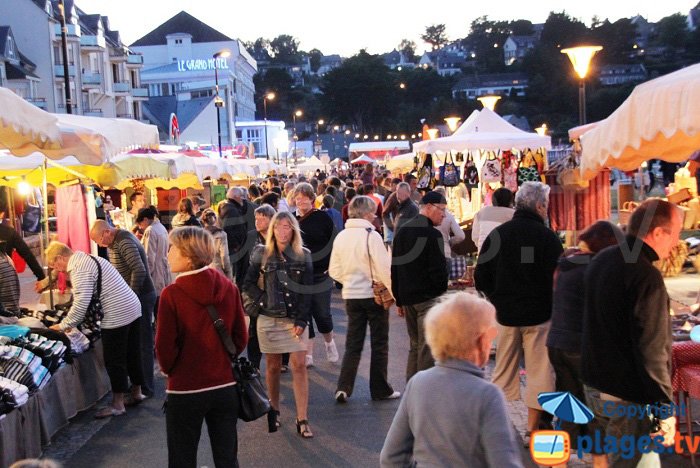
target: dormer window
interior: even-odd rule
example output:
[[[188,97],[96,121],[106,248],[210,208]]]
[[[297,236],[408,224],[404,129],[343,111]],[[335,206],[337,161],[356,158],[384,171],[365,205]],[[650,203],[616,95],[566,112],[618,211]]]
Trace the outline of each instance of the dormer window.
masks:
[[[177,45],[181,45],[182,43],[182,39],[175,39],[175,44]]]

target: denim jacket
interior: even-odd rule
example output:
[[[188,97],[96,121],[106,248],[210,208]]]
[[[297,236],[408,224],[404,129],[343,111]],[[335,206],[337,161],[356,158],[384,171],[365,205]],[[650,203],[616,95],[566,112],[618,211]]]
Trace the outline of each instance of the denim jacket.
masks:
[[[304,247],[304,257],[300,258],[289,248],[281,255],[272,255],[263,266],[264,250],[264,245],[257,245],[251,255],[250,265],[243,283],[242,293],[250,298],[260,298],[262,309],[260,313],[273,318],[290,318],[294,320],[296,326],[306,327],[310,318],[310,303],[313,286],[313,269],[310,251]],[[261,273],[263,277],[264,292],[258,287],[258,278]]]

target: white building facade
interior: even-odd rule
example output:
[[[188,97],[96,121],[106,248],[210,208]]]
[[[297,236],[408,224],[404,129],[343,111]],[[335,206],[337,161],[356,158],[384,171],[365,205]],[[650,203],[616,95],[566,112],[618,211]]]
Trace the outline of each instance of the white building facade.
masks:
[[[146,116],[167,135],[170,115],[175,114],[178,120],[180,131],[180,141],[197,142],[201,144],[217,144],[218,135],[215,99],[218,80],[218,94],[224,104],[219,110],[222,146],[230,146],[237,142],[235,130],[237,122],[255,120],[255,110],[253,77],[257,71],[257,64],[240,41],[224,35],[183,11],[167,21],[132,44],[129,48],[143,55],[144,69],[141,76],[143,84],[147,87],[151,98],[145,109]],[[229,54],[214,59],[214,55],[223,51]]]
[[[97,14],[86,14],[73,1],[65,0],[65,8],[69,86],[73,114],[142,119],[141,103],[149,98],[147,91],[140,86],[141,57],[133,53],[121,42],[118,32],[111,30],[107,18]],[[0,27],[7,26],[12,30],[11,40],[21,53],[20,66],[24,71],[31,70],[24,83],[20,73],[15,73],[15,78],[8,86],[25,99],[50,112],[66,112],[65,76],[58,5],[57,0],[15,0],[0,2]]]

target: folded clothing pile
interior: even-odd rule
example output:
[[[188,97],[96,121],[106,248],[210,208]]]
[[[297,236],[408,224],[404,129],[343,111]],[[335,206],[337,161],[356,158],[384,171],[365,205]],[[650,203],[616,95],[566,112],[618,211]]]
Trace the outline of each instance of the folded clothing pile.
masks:
[[[41,359],[42,365],[48,369],[49,373],[53,374],[63,364],[65,355],[67,351],[67,347],[61,341],[51,340],[36,333],[30,333],[27,337],[15,339],[11,345],[25,349],[33,353]]]
[[[14,381],[1,376],[0,377],[0,414],[5,414],[27,402],[29,397],[29,391],[26,386]]]
[[[29,350],[12,345],[0,346],[0,376],[13,380],[26,386],[32,394],[44,387],[49,380],[51,376],[47,368],[42,365],[42,359]]]

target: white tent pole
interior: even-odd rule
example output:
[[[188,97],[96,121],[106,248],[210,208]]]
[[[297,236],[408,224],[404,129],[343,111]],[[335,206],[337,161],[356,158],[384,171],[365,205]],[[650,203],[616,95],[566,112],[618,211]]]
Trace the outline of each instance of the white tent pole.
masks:
[[[48,216],[48,193],[47,189],[48,185],[47,180],[47,158],[45,155],[43,159],[42,170],[42,182],[43,202],[43,206],[44,224],[46,235],[46,243],[48,244],[50,240],[50,236]],[[43,234],[40,237],[40,243],[42,263],[48,267],[47,262],[44,245],[44,239]]]

